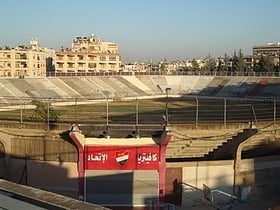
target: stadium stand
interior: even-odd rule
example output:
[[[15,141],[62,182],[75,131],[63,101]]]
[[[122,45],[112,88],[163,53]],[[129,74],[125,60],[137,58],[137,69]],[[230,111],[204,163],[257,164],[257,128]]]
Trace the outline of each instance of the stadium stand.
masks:
[[[241,86],[246,78],[237,76],[230,79],[227,84],[223,87],[222,88],[217,95],[221,97],[236,96],[234,97],[242,96],[244,95],[244,91],[247,89],[242,89]]]
[[[156,94],[161,94],[162,92],[162,91],[158,85],[157,87],[157,85],[152,79],[150,76],[137,76],[138,79],[143,83],[150,89],[151,93]]]
[[[254,86],[254,88],[250,91],[249,95],[252,96],[258,95],[269,82],[269,79],[267,78],[260,78]]]
[[[280,88],[279,82],[279,78],[236,77],[194,76],[157,75],[159,76],[138,75],[140,76],[113,76],[107,77],[103,76],[89,77],[52,77],[46,78],[4,79],[0,79],[0,87],[2,87],[0,91],[0,102],[2,105],[15,103],[15,99],[28,98],[54,98],[65,99],[70,98],[89,99],[100,99],[118,97],[118,98],[133,97],[154,96],[158,95],[165,96],[166,92],[166,88],[171,88],[171,95],[192,95],[218,97],[234,97],[277,96]]]
[[[280,87],[278,78],[235,77],[195,76],[181,76],[169,75],[165,76],[161,75],[154,76],[144,75],[140,76],[113,76],[107,77],[103,76],[89,77],[50,77],[50,78],[0,79],[0,87],[2,87],[0,91],[0,102],[2,106],[6,104],[15,104],[15,99],[30,98],[56,98],[65,100],[70,98],[89,99],[120,98],[131,97],[156,96],[166,96],[166,88],[171,88],[170,95],[194,95],[212,97],[251,97],[278,96]]]
[[[262,93],[263,95],[270,96],[277,96],[279,93],[280,83],[280,79],[278,78],[271,78],[271,79],[268,84],[264,87],[263,86]]]
[[[209,83],[213,80],[214,77],[212,76],[198,76],[198,79],[196,83],[191,91],[192,94],[200,94],[203,89],[207,88]]]
[[[178,76],[170,75],[164,76],[160,75],[156,76],[140,75],[142,76],[116,76],[106,77],[102,76],[90,77],[75,77],[39,78],[33,79],[29,78],[17,79],[0,79],[0,102],[2,107],[8,104],[21,103],[22,98],[54,98],[65,100],[79,98],[79,101],[84,100],[111,98],[139,97],[146,96],[154,97],[159,95],[164,97],[166,88],[171,88],[171,94],[211,97],[215,98],[220,97],[252,97],[259,96],[278,97],[280,92],[280,79],[276,78],[244,77],[226,77],[204,76]],[[168,145],[166,156],[167,160],[192,160],[196,161],[205,160],[211,160],[234,159],[234,150],[237,147],[232,142],[244,143],[242,154],[243,157],[262,156],[268,151],[272,154],[275,148],[275,153],[279,154],[280,145],[276,140],[280,139],[279,133],[272,133],[275,129],[270,132],[263,129],[243,129],[245,126],[240,129],[224,130],[215,135],[203,134],[201,133],[191,134],[190,129],[185,132],[171,129],[173,133],[173,137]],[[109,128],[105,127],[100,130],[93,130],[92,127],[84,127],[85,133],[90,136],[95,135],[99,136],[102,131]],[[110,130],[110,135],[118,135],[125,138],[131,134],[123,130],[123,126],[115,130]],[[52,140],[50,148],[56,152],[55,148],[60,148],[65,149],[59,144],[55,144]],[[59,158],[75,161],[76,156],[59,156]],[[39,152],[43,154],[42,148],[39,144],[33,148],[36,149],[36,156]],[[15,142],[19,143],[27,139],[19,135]],[[51,156],[44,156],[54,161],[58,156],[54,154]],[[232,111],[228,105],[228,115],[237,115]],[[149,135],[153,135],[154,129],[146,131]],[[134,131],[138,129],[133,125],[129,130]],[[69,145],[69,149],[75,149],[73,145]],[[245,121],[251,118],[244,117]],[[39,137],[36,141],[38,141],[43,138]],[[141,135],[146,134],[142,130]],[[239,109],[235,110],[240,113]]]

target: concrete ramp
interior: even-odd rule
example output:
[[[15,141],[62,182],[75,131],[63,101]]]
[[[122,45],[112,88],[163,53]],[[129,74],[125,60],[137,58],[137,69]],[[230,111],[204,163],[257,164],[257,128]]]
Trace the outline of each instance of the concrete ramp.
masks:
[[[51,209],[55,210],[70,209],[85,210],[83,209],[94,210],[109,210],[108,208],[85,202],[71,198],[57,194],[45,191],[31,187],[18,184],[1,179],[0,180],[0,190],[4,191],[7,194],[1,193],[0,194],[14,199],[12,203],[5,203],[6,207],[2,209],[17,209],[16,206],[20,204],[22,209],[28,209],[32,208],[37,209]],[[4,196],[0,196],[1,207],[3,207],[4,201],[1,202],[1,199],[5,199]]]

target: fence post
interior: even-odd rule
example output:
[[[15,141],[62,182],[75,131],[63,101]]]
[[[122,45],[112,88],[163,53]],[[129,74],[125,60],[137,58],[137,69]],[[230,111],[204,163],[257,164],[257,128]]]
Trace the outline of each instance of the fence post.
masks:
[[[137,97],[136,99],[136,131],[138,135],[139,133],[139,102]]]
[[[277,109],[276,104],[276,97],[274,97],[274,112],[273,121],[275,126],[276,120],[276,107]]]
[[[224,128],[226,128],[226,124],[227,114],[227,107],[226,98],[224,98]]]
[[[199,106],[198,102],[199,104],[198,99],[196,96],[196,120],[195,125],[196,129],[198,126],[198,122],[199,112],[198,114],[199,110]]]
[[[257,119],[255,111],[253,104],[251,104],[251,107],[254,119],[255,119],[255,123],[257,124]]]
[[[23,120],[23,113],[24,103],[21,99],[21,104],[20,108],[21,106],[20,111],[20,128],[22,128]]]
[[[171,91],[171,88],[166,88],[165,91],[166,95],[165,102],[165,116],[166,120],[165,118],[166,122],[166,126],[168,126],[169,122],[169,118],[168,105],[169,95]]]
[[[77,125],[77,98],[75,98],[75,125]]]
[[[49,117],[50,113],[50,98],[48,98],[47,105],[47,131],[49,131],[50,127],[49,123],[50,119],[50,115]]]
[[[109,119],[109,106],[108,97],[106,97],[106,129],[108,129]]]

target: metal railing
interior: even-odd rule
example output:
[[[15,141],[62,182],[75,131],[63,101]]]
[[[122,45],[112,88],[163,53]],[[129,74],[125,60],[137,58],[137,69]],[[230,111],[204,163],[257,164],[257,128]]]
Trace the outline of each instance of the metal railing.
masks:
[[[207,186],[204,183],[203,185],[204,199],[208,200],[215,206],[219,208],[217,209],[230,209],[237,205],[241,203],[241,199],[240,198],[229,193],[225,192],[221,190],[215,189],[211,189]]]
[[[91,76],[128,76],[133,75],[137,76],[142,75],[174,75],[205,76],[226,76],[230,77],[235,76],[258,77],[280,77],[280,72],[256,72],[252,71],[248,72],[244,71],[240,72],[226,71],[154,71],[146,70],[148,71],[138,70],[135,70],[131,71],[104,71],[94,72],[96,71],[88,72],[47,72],[46,75],[48,77],[74,77],[78,76],[81,77],[86,76],[84,77]]]
[[[175,210],[175,205],[170,203],[158,202],[160,201],[154,200],[149,200],[148,203],[148,210]]]

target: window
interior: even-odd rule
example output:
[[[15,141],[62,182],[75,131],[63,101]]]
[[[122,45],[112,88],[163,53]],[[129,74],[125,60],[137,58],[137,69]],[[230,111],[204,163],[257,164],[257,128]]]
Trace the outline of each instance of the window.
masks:
[[[109,61],[116,61],[116,56],[110,56],[109,59]]]
[[[100,61],[106,61],[106,56],[100,56]]]
[[[73,63],[69,63],[68,66],[70,68],[74,68],[74,64]]]
[[[99,63],[100,68],[103,69],[107,66],[106,65],[102,63]]]
[[[69,55],[68,56],[68,60],[74,60],[74,57]]]
[[[112,70],[115,70],[116,66],[115,64],[111,64],[110,66]]]
[[[88,56],[90,61],[96,61],[97,59],[97,57],[95,56]]]
[[[63,60],[63,56],[57,56],[57,60]]]
[[[96,68],[96,63],[89,63],[88,66],[90,68]]]

